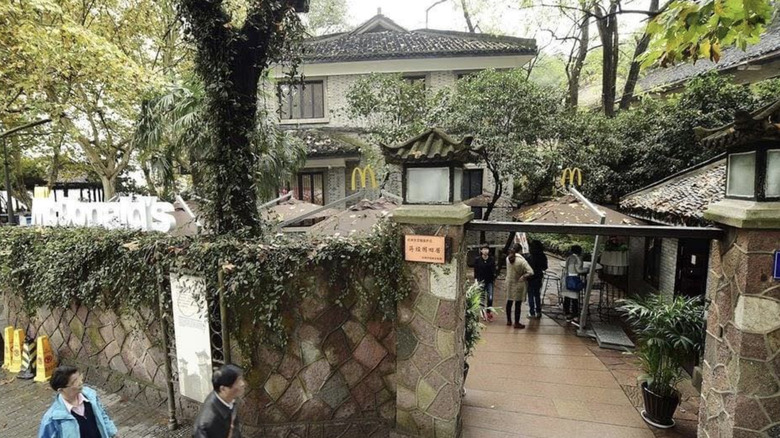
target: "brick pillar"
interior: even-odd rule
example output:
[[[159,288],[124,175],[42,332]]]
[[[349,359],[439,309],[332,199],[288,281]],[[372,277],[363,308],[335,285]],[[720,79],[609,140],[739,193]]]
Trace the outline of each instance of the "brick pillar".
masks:
[[[711,206],[705,217],[727,226],[725,241],[713,242],[710,257],[707,296],[711,301],[708,311],[706,344],[702,372],[702,400],[699,416],[699,437],[715,438],[780,437],[780,283],[772,279],[773,252],[780,248],[780,203],[758,203],[743,201],[726,200]]]
[[[452,240],[452,257],[449,263],[442,265],[408,262],[414,279],[411,295],[398,305],[397,348],[397,380],[396,427],[399,432],[417,437],[434,438],[456,438],[461,430],[460,411],[462,397],[464,357],[466,256],[464,224],[474,216],[466,205],[451,206],[402,206],[394,211],[394,220],[402,225],[405,234],[449,236]]]

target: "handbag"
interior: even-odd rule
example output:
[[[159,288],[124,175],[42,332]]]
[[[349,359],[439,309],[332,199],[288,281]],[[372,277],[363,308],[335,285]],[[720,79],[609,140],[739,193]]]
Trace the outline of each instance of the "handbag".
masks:
[[[579,292],[583,289],[585,285],[580,276],[566,276],[566,289],[572,291]]]

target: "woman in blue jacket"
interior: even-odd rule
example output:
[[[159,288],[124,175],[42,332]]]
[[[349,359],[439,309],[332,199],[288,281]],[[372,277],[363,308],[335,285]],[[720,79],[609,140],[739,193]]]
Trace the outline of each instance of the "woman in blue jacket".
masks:
[[[54,401],[43,417],[39,429],[38,438],[110,438],[117,437],[117,430],[99,400],[96,391],[83,385],[83,377],[76,367],[60,366],[54,371],[50,383],[51,387],[57,392]]]

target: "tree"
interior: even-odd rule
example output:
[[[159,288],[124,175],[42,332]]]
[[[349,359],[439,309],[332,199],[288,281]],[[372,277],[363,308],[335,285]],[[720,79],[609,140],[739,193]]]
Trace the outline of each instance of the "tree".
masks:
[[[309,34],[316,36],[347,31],[352,27],[348,24],[348,9],[346,0],[313,0],[306,20],[306,29]]]
[[[155,195],[167,199],[171,199],[182,170],[186,173],[192,173],[191,159],[197,161],[202,159],[197,153],[206,150],[209,137],[201,128],[205,115],[205,91],[201,82],[194,79],[178,85],[173,85],[163,93],[146,102],[137,126],[134,140],[139,146],[139,161],[150,191]],[[259,151],[258,166],[253,176],[256,181],[257,194],[261,200],[269,200],[278,196],[279,183],[293,175],[305,164],[306,152],[304,144],[289,132],[280,130],[262,108],[258,113],[257,128],[252,140],[254,149]],[[195,156],[188,155],[191,150]]]
[[[645,66],[658,62],[663,66],[672,65],[677,62],[703,58],[718,62],[724,47],[734,45],[744,50],[748,44],[756,44],[776,12],[770,0],[727,0],[699,2],[690,0],[673,0],[666,8],[659,11],[648,25],[647,31],[651,36],[651,48],[643,60]]]
[[[0,44],[4,47],[0,79],[13,97],[5,102],[0,118],[6,127],[15,119],[30,120],[45,116],[52,119],[57,136],[50,142],[52,161],[50,181],[56,180],[62,149],[75,144],[102,180],[106,197],[114,196],[118,176],[128,168],[135,148],[130,138],[142,95],[157,83],[149,67],[153,64],[150,48],[151,35],[161,26],[163,15],[160,8],[166,3],[147,0],[127,2],[112,0],[85,2],[74,0],[31,0],[22,2],[5,2],[0,8],[3,29],[0,33]]]
[[[650,43],[650,36],[646,28],[637,42],[632,59],[630,68],[621,98],[619,109],[624,110],[629,108],[634,98],[634,92],[640,75],[642,57],[648,48]],[[654,13],[659,10],[659,0],[650,0],[649,12]],[[667,7],[665,4],[664,9]]]
[[[197,50],[195,58],[196,71],[205,85],[206,109],[203,128],[208,132],[209,140],[198,164],[202,169],[196,189],[208,202],[204,206],[204,215],[207,222],[217,234],[236,232],[260,233],[261,229],[253,176],[258,164],[258,151],[252,141],[257,131],[258,80],[272,62],[292,61],[292,75],[300,52],[297,48],[304,31],[295,9],[307,2],[290,0],[241,3],[242,8],[230,12],[221,0],[181,0],[180,5],[182,15],[186,21],[186,29]]]

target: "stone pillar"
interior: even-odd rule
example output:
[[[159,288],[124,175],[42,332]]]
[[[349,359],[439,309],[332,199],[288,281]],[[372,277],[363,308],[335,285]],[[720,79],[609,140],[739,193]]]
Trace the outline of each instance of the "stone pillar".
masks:
[[[780,248],[780,204],[725,200],[710,207],[706,214],[707,218],[726,226],[727,232],[724,241],[713,241],[710,258],[707,296],[711,301],[708,310],[706,344],[703,365],[702,401],[699,416],[699,437],[715,438],[780,437],[780,283],[772,279],[773,252]]]
[[[402,206],[394,211],[394,220],[402,225],[404,234],[448,236],[452,239],[452,257],[449,263],[443,265],[408,262],[413,278],[412,294],[398,305],[397,348],[397,380],[396,427],[398,432],[416,437],[435,438],[457,438],[461,428],[460,411],[462,398],[464,357],[466,260],[464,225],[474,216],[466,205],[462,204],[442,206]]]

